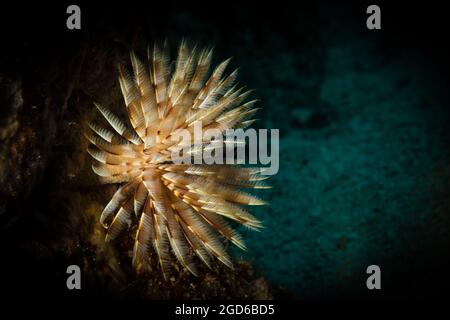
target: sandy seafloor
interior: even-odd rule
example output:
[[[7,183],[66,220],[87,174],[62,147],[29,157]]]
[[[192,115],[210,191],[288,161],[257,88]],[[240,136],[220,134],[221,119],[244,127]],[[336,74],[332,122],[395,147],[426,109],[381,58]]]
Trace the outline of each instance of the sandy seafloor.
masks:
[[[439,68],[406,48],[391,50],[375,36],[360,31],[356,23],[337,23],[331,19],[315,38],[320,48],[302,48],[287,53],[279,49],[287,45],[281,39],[268,55],[260,56],[256,51],[253,59],[241,71],[249,76],[248,82],[257,88],[256,95],[262,99],[265,117],[259,127],[280,128],[280,171],[270,181],[274,188],[260,194],[270,201],[270,207],[257,210],[266,227],[261,233],[245,232],[249,249],[245,257],[251,260],[272,282],[288,289],[298,298],[339,297],[365,297],[371,294],[366,287],[366,267],[372,264],[379,265],[383,274],[382,287],[388,296],[427,296],[432,293],[422,288],[430,286],[442,287],[448,253],[449,225],[446,184],[449,180],[448,102],[442,97],[447,89],[439,83]],[[337,12],[331,10],[322,14],[330,16]]]

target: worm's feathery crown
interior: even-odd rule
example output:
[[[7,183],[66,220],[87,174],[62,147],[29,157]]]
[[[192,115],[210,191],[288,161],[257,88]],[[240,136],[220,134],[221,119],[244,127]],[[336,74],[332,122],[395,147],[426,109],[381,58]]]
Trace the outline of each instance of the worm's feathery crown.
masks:
[[[112,129],[107,128],[97,123],[91,123],[87,137],[90,143],[87,151],[94,159],[93,170],[104,183],[122,183],[101,214],[100,222],[107,230],[106,240],[113,240],[134,221],[138,223],[133,253],[133,264],[138,272],[149,266],[149,256],[152,245],[157,255],[160,266],[165,276],[170,265],[170,249],[182,265],[194,275],[199,274],[193,260],[194,254],[210,268],[213,256],[232,269],[232,262],[220,238],[227,239],[240,248],[245,249],[245,245],[241,237],[224,218],[230,219],[253,229],[260,229],[261,222],[240,205],[263,205],[263,201],[241,190],[245,188],[265,188],[264,179],[258,169],[223,165],[208,165],[174,164],[171,159],[171,151],[182,142],[171,141],[172,134],[178,129],[186,129],[193,135],[194,123],[201,121],[202,129],[215,128],[224,133],[227,129],[245,128],[253,122],[255,100],[246,102],[250,92],[234,85],[238,70],[224,76],[229,59],[221,63],[210,73],[212,49],[197,50],[189,48],[183,40],[179,46],[174,71],[170,72],[170,62],[167,43],[156,44],[148,50],[148,65],[141,61],[135,53],[131,52],[131,70],[119,65],[119,81],[130,123],[126,123],[100,104],[94,104]],[[190,156],[209,148],[206,144],[200,148],[191,145]]]

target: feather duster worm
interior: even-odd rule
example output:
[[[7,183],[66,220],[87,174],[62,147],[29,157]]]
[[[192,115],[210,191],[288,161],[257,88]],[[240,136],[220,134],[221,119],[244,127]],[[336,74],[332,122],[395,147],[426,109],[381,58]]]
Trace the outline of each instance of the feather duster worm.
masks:
[[[183,267],[198,276],[198,271],[194,262],[195,255],[209,267],[214,257],[232,269],[232,262],[221,239],[227,239],[240,248],[245,249],[242,237],[233,229],[225,218],[231,219],[252,229],[260,229],[260,221],[244,209],[241,205],[261,205],[265,203],[241,189],[248,188],[266,188],[259,169],[226,165],[186,164],[175,164],[171,158],[171,150],[178,145],[170,138],[176,130],[183,129],[192,132],[194,123],[201,121],[202,128],[216,128],[222,132],[231,128],[243,128],[254,122],[251,118],[256,110],[253,106],[255,101],[245,102],[250,92],[234,85],[238,71],[223,76],[230,59],[221,63],[210,73],[212,50],[206,49],[199,52],[195,49],[190,49],[183,40],[178,48],[178,55],[172,72],[166,43],[153,45],[148,51],[148,65],[144,63],[131,51],[131,69],[119,65],[119,81],[129,119],[126,123],[100,104],[94,104],[113,130],[108,129],[96,123],[90,123],[90,131],[86,135],[90,143],[87,151],[94,159],[93,169],[103,183],[122,183],[101,214],[100,222],[106,229],[106,240],[113,240],[134,222],[138,224],[133,252],[133,265],[138,272],[149,266],[152,246],[157,255],[159,264],[165,276],[170,265],[171,251]],[[191,149],[191,155],[202,151],[203,147]]]

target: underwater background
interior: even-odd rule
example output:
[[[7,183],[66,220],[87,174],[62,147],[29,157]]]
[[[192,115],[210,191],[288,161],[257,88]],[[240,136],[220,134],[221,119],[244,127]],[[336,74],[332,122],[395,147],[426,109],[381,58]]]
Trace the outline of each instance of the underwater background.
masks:
[[[426,8],[381,3],[382,30],[368,30],[365,24],[367,3],[306,2],[257,4],[211,3],[188,4],[168,1],[158,6],[141,2],[90,4],[81,0],[82,31],[65,30],[65,4],[42,6],[36,4],[23,11],[13,5],[1,12],[0,31],[4,45],[0,57],[1,116],[0,121],[0,248],[2,252],[2,283],[16,291],[47,290],[53,294],[65,292],[65,265],[81,264],[88,274],[85,286],[96,294],[119,296],[129,291],[109,287],[112,278],[123,286],[131,277],[127,258],[112,258],[115,252],[103,249],[101,229],[97,226],[99,215],[113,189],[103,189],[93,182],[82,136],[83,128],[95,101],[113,104],[121,101],[115,65],[126,57],[130,47],[142,52],[146,44],[166,37],[174,49],[182,37],[202,45],[213,45],[215,63],[233,56],[232,67],[240,67],[238,82],[256,90],[253,96],[261,100],[256,128],[275,128],[280,130],[280,170],[269,181],[273,188],[258,194],[271,204],[251,211],[265,223],[262,232],[242,231],[249,251],[233,251],[234,258],[249,261],[252,269],[245,282],[250,289],[264,281],[263,294],[243,295],[239,290],[241,274],[229,278],[227,296],[209,291],[201,298],[264,298],[293,299],[354,298],[416,298],[443,297],[450,282],[446,274],[449,269],[450,221],[450,142],[448,38],[443,11],[433,4]],[[368,291],[366,268],[373,263],[381,267],[382,291]],[[150,298],[187,297],[170,294],[158,296],[152,293]],[[138,287],[131,295],[140,297],[143,289]],[[219,278],[215,285],[224,286]]]

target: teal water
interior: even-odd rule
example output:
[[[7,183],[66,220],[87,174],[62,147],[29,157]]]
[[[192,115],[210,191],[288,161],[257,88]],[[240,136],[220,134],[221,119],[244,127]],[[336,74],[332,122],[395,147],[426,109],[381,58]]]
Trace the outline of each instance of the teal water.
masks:
[[[336,36],[334,24],[320,31],[317,42],[318,48],[311,47],[294,51],[278,50],[272,41],[269,56],[254,59],[243,68],[250,74],[247,82],[257,86],[256,96],[262,92],[263,118],[259,127],[280,128],[280,171],[270,181],[274,188],[260,194],[270,201],[270,206],[256,209],[256,214],[264,220],[265,229],[260,233],[244,232],[249,249],[247,254],[235,253],[252,261],[265,276],[275,284],[291,292],[298,298],[362,296],[369,294],[365,284],[367,266],[374,264],[380,265],[383,276],[383,288],[393,295],[400,290],[416,296],[428,294],[421,291],[423,284],[414,281],[415,276],[439,283],[439,276],[434,273],[436,261],[447,252],[449,219],[442,207],[446,200],[442,186],[449,182],[449,141],[445,129],[448,124],[445,101],[440,98],[445,88],[439,86],[436,78],[437,70],[406,49],[387,54],[376,35],[359,34],[350,26],[340,28],[340,34]],[[280,48],[289,45],[280,38],[277,43]],[[319,71],[319,74],[307,74],[311,70]],[[247,58],[244,53],[238,60]]]

